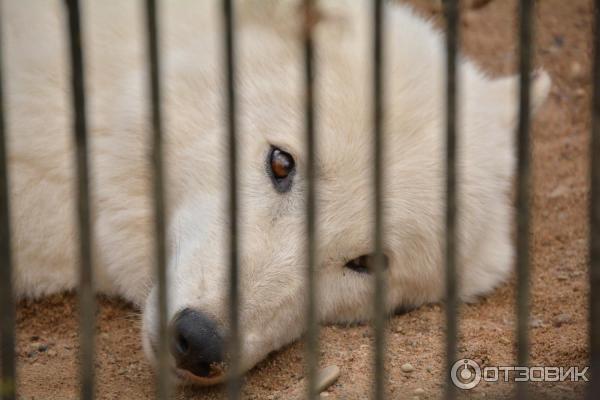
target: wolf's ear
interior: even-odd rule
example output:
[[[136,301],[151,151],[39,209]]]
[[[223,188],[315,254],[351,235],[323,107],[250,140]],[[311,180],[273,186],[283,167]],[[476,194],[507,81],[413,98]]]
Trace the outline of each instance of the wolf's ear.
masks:
[[[516,122],[519,114],[519,74],[497,79],[491,82],[490,95],[486,101],[492,100],[496,105],[491,105],[497,107],[501,104],[507,105],[501,108],[500,112],[505,123],[512,125]],[[531,77],[530,98],[530,109],[533,114],[540,108],[547,98],[551,88],[551,80],[547,72],[541,69],[532,73]]]

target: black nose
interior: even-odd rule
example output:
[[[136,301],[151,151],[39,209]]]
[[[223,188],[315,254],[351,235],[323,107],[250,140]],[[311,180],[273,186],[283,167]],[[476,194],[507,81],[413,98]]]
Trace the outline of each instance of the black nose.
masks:
[[[204,377],[210,376],[211,368],[211,364],[219,363],[223,361],[223,341],[219,333],[215,322],[202,313],[191,309],[185,309],[177,315],[174,324],[174,337],[171,351],[176,361],[177,367],[188,371],[197,376]]]

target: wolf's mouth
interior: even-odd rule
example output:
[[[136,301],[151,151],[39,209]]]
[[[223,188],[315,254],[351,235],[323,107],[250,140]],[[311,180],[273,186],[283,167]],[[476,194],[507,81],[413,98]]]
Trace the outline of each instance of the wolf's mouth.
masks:
[[[178,378],[182,380],[184,384],[190,384],[202,386],[209,386],[219,384],[225,381],[226,375],[223,366],[219,365],[211,365],[210,372],[205,376],[199,376],[192,373],[190,371],[178,368],[174,369],[175,374]]]
[[[225,367],[224,363],[213,363],[208,365],[202,375],[197,375],[185,369],[173,367],[172,370],[177,379],[178,379],[184,384],[203,386],[210,386],[222,383],[225,381],[226,377]],[[157,357],[157,346],[155,342],[151,340],[149,340],[150,347],[153,352],[155,357]]]

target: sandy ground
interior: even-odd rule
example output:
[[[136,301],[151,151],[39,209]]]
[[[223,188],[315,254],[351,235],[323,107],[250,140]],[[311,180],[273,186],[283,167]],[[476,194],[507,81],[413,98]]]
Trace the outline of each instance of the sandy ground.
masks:
[[[549,366],[585,366],[588,358],[586,321],[587,305],[587,179],[590,85],[590,47],[592,6],[589,0],[541,0],[536,13],[537,31],[536,63],[551,74],[554,86],[548,102],[534,122],[533,251],[531,355],[531,364]],[[18,305],[18,384],[20,399],[70,399],[78,396],[77,363],[78,342],[76,300],[71,294],[34,302],[24,302]],[[444,323],[443,310],[439,305],[431,305],[392,318],[389,325],[387,379],[389,398],[438,398],[442,392]],[[116,299],[100,299],[97,347],[98,397],[104,399],[123,399],[152,398],[154,389],[153,374],[142,353],[139,337],[139,311]],[[515,298],[514,279],[477,304],[463,305],[460,329],[460,355],[490,365],[514,365]],[[465,13],[462,25],[465,51],[493,76],[515,71],[516,0],[493,0],[482,7]],[[341,377],[328,391],[329,398],[347,399],[366,398],[370,392],[371,335],[369,326],[340,327],[330,326],[322,329],[321,365],[338,364],[341,369]],[[286,399],[303,384],[303,343],[297,342],[270,356],[250,372],[245,379],[244,397],[251,399]],[[531,388],[538,398],[582,398],[585,388],[585,383],[537,383]],[[511,384],[482,383],[476,389],[460,392],[462,398],[507,398],[513,389]],[[206,389],[179,389],[178,398],[221,398],[224,390],[218,387]],[[439,23],[440,16],[426,7],[430,0],[409,1]],[[410,362],[416,370],[409,373],[402,372],[400,366]]]

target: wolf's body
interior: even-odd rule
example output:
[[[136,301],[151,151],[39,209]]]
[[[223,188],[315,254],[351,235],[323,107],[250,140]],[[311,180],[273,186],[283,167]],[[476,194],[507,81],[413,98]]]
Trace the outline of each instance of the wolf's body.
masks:
[[[297,338],[303,330],[305,258],[304,235],[305,187],[304,176],[302,54],[296,6],[274,2],[248,0],[238,6],[241,275],[243,358],[246,370],[270,352]],[[214,320],[219,332],[227,332],[227,150],[225,143],[221,23],[218,2],[174,0],[162,4],[165,127],[168,192],[170,305],[171,315],[185,308],[200,310]],[[17,297],[34,297],[77,288],[77,229],[75,224],[74,165],[65,23],[58,0],[10,0],[3,5],[10,168]],[[151,358],[157,313],[151,293],[154,262],[148,112],[143,14],[137,1],[85,1],[83,11],[91,159],[96,288],[101,292],[118,295],[144,308],[144,342]],[[385,252],[390,264],[386,272],[388,310],[442,300],[444,291],[443,241],[444,221],[444,54],[442,38],[406,8],[386,6],[385,151]],[[322,1],[323,13],[317,29],[317,166],[320,317],[323,322],[365,320],[371,313],[372,277],[344,267],[348,261],[372,252],[372,157],[369,1]],[[510,190],[514,164],[513,131],[517,114],[515,77],[492,80],[483,76],[470,62],[461,63],[459,165],[460,294],[468,300],[493,288],[507,277],[512,263]],[[297,170],[291,190],[278,193],[266,171],[266,159],[272,145],[294,156]],[[534,108],[544,100],[551,82],[543,72],[533,81]]]

